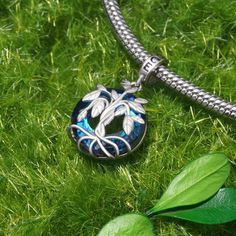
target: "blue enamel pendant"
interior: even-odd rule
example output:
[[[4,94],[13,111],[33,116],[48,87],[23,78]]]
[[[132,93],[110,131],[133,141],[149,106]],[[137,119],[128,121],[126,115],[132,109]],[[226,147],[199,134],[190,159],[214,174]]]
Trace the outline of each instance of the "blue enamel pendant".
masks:
[[[139,87],[133,86],[133,83],[126,81],[123,84],[124,89],[108,89],[101,85],[98,85],[96,90],[84,96],[78,103],[74,109],[71,119],[70,134],[80,150],[86,154],[89,154],[98,159],[113,159],[124,156],[136,149],[142,141],[146,131],[146,118],[145,111],[143,107],[143,104],[147,103],[147,100],[141,98],[137,98],[132,94],[139,90]]]
[[[157,56],[151,56],[145,60],[140,70],[138,80],[135,82],[131,82],[126,80],[122,82],[123,89],[108,89],[101,85],[98,85],[96,90],[84,96],[75,107],[71,119],[71,125],[69,128],[70,135],[77,145],[79,150],[96,158],[101,159],[115,159],[126,155],[136,149],[142,141],[146,132],[146,116],[143,106],[148,101],[142,98],[138,98],[133,94],[142,89],[142,83],[145,82],[151,81],[151,75],[160,64],[162,62]]]

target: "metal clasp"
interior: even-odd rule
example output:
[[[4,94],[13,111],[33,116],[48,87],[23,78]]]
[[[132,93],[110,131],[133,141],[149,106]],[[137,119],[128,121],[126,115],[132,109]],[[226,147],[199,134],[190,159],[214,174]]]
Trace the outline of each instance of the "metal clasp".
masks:
[[[135,82],[131,82],[127,80],[122,81],[122,86],[126,89],[127,89],[133,88],[137,90],[135,91],[139,91],[143,88],[142,87],[143,82],[150,82],[150,78],[154,71],[162,64],[164,60],[156,56],[150,56],[150,57],[146,59],[141,68],[139,74],[138,80]]]
[[[161,65],[162,65],[164,60],[159,58],[160,57],[155,56],[151,56],[145,60],[140,70],[139,75],[139,80],[138,78],[137,83],[141,84],[143,82],[147,82],[149,81],[151,76],[156,69]]]

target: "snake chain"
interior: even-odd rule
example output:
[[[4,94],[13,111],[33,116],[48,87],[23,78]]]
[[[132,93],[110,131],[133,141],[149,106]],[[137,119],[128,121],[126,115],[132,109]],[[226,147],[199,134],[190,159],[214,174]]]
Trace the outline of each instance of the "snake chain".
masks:
[[[236,105],[235,105],[212,94],[203,90],[190,82],[185,80],[168,69],[162,65],[155,70],[154,75],[157,79],[162,81],[170,87],[176,90],[180,93],[201,104],[210,109],[219,113],[230,117],[236,119]],[[129,28],[124,19],[121,13],[117,0],[103,0],[104,5],[108,16],[113,27],[119,38],[123,44],[133,57],[141,64],[147,60],[151,55],[147,52],[134,35]]]

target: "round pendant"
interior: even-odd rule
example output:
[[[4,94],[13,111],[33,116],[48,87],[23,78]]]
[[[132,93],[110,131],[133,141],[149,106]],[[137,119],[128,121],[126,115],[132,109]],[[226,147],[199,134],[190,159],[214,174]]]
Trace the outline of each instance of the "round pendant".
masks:
[[[76,106],[72,114],[71,119],[72,124],[70,127],[70,132],[74,141],[76,142],[79,149],[80,150],[85,153],[100,159],[112,159],[126,155],[130,152],[137,148],[137,147],[142,141],[146,131],[146,120],[145,111],[142,105],[148,102],[144,99],[135,97],[133,93],[137,91],[137,88],[131,88],[123,90],[115,89],[108,89],[101,85],[98,85],[96,90],[88,94],[81,99]]]

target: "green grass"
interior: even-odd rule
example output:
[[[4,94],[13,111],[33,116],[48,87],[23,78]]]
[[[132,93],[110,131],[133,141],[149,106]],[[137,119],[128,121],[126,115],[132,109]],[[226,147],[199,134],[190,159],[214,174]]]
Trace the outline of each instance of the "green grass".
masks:
[[[149,99],[146,109],[148,113],[148,132],[143,144],[138,150],[123,161],[115,163],[102,163],[94,161],[78,152],[67,136],[66,129],[70,122],[71,112],[78,100],[99,83],[109,87],[118,87],[122,79],[136,80],[139,67],[115,39],[100,1],[78,0],[0,0],[0,171],[0,235],[96,235],[103,225],[116,216],[130,212],[144,212],[153,206],[171,180],[181,168],[192,160],[211,151],[223,151],[234,161],[236,157],[236,122],[211,113],[159,83],[152,87],[148,86],[138,95]],[[236,1],[232,0],[180,0],[176,1],[160,0],[123,1],[121,5],[125,16],[129,24],[146,48],[154,53],[162,55],[168,59],[170,68],[187,79],[206,89],[236,103]],[[160,235],[208,235],[235,235],[236,222],[218,226],[206,226],[171,220],[154,218],[155,232]],[[236,186],[236,173],[234,169],[225,186]]]

